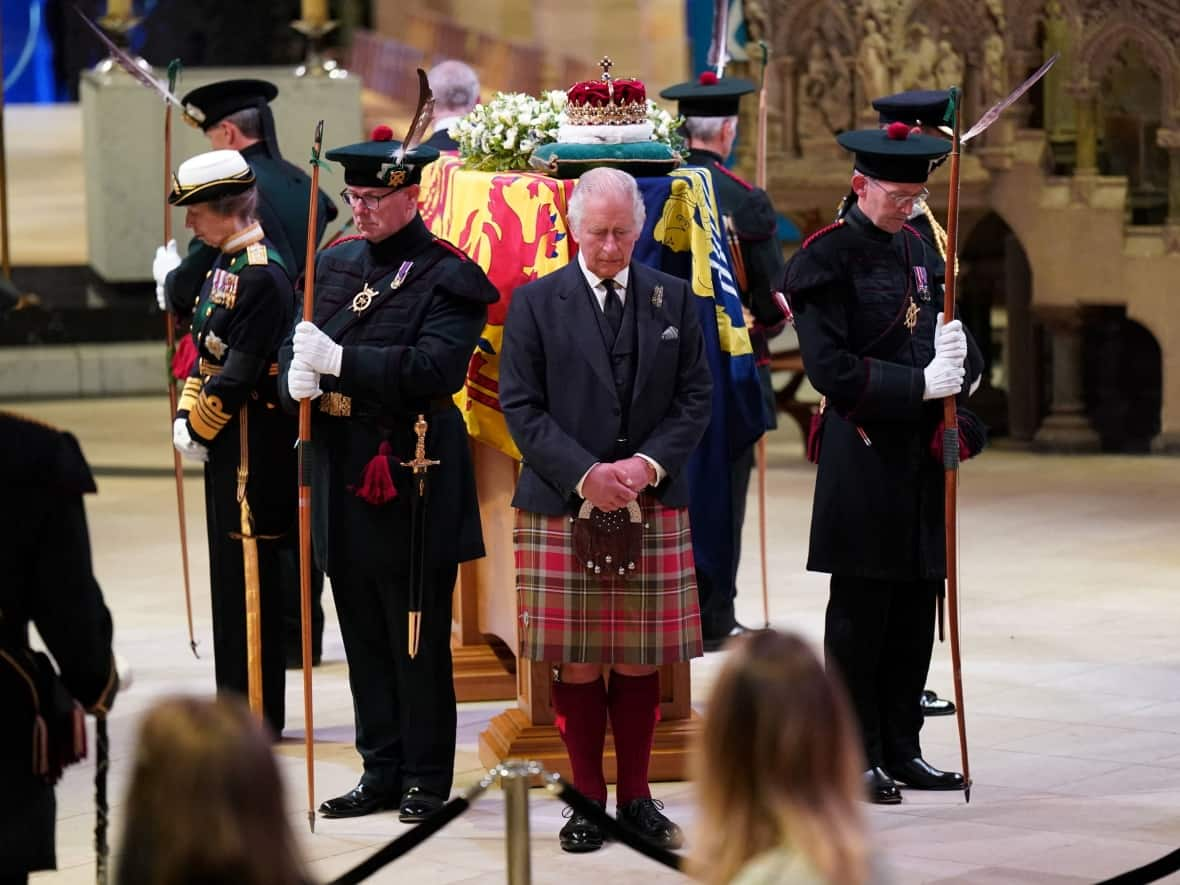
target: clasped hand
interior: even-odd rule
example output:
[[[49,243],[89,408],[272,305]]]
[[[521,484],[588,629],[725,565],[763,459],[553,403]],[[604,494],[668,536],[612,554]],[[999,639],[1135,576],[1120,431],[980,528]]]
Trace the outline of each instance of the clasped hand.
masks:
[[[582,484],[582,496],[599,510],[610,512],[626,506],[637,498],[641,491],[655,480],[655,471],[649,462],[637,455],[620,461],[599,463],[590,470]]]

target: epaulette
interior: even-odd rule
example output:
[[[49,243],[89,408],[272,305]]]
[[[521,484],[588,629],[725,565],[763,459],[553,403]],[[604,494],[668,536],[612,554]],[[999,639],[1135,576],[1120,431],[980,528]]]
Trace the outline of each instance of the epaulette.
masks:
[[[923,239],[921,233],[914,227],[907,223],[903,223],[902,228],[907,231],[913,235],[920,240]]]
[[[250,265],[266,265],[268,261],[267,249],[265,245],[260,242],[248,245],[246,249],[247,263]]]
[[[800,248],[805,248],[815,240],[838,228],[842,227],[845,223],[843,219],[838,220],[816,231],[807,237],[803,242]]]
[[[329,243],[320,250],[321,252],[347,242],[363,239],[363,236],[359,234],[353,234],[355,235],[341,236]]]
[[[747,182],[721,163],[714,161],[713,166],[728,177],[736,182],[747,190],[753,190],[753,186]]]
[[[445,239],[436,236],[433,241],[438,245],[449,251],[458,257],[466,261],[472,260],[462,249]]]

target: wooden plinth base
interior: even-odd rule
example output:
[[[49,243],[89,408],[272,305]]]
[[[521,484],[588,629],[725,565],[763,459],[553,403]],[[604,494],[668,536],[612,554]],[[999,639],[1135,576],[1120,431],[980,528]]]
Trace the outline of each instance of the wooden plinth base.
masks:
[[[498,700],[510,700],[516,697],[516,675],[507,666],[502,656],[497,654],[489,645],[452,646],[453,678],[457,701],[462,702]]]
[[[479,757],[482,765],[489,768],[508,758],[538,761],[546,770],[555,771],[572,782],[572,774],[563,742],[555,725],[533,725],[522,710],[511,709],[494,717],[479,738]],[[688,780],[688,762],[692,743],[701,726],[700,717],[693,713],[690,718],[661,721],[657,724],[649,770],[649,781],[673,781]],[[612,736],[608,733],[604,754],[604,769],[608,783],[616,783],[616,762]]]

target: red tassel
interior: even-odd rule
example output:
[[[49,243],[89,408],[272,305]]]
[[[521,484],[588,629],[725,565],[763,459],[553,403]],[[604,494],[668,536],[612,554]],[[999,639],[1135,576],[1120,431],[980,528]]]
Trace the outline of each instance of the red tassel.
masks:
[[[361,485],[354,490],[356,495],[368,503],[374,505],[384,504],[396,498],[398,494],[391,474],[390,463],[392,449],[388,442],[382,442],[379,446],[378,453],[370,461],[363,472]]]
[[[177,343],[173,356],[171,369],[174,379],[186,379],[191,373],[192,368],[199,355],[191,335],[183,335]]]

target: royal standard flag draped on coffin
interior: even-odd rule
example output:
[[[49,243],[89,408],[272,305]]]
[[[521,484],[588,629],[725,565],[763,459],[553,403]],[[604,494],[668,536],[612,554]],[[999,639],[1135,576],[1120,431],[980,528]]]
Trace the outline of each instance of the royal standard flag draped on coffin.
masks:
[[[712,418],[706,433],[688,466],[691,493],[690,514],[697,567],[722,586],[734,577],[730,464],[764,432],[765,422],[758,378],[725,239],[716,212],[711,180],[705,170],[686,168],[666,176],[637,179],[646,210],[645,226],[633,256],[638,261],[689,281],[695,294],[713,382]],[[510,297],[516,287],[562,267],[577,254],[566,224],[568,201],[574,182],[528,172],[489,173],[464,170],[458,158],[444,157],[424,168],[420,196],[422,218],[434,234],[458,246],[483,268],[502,296],[490,309],[486,328],[470,364],[465,389],[456,397],[471,436],[519,460],[520,455],[507,430],[498,401],[499,350]]]

